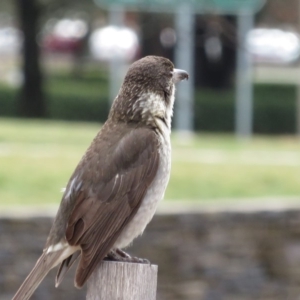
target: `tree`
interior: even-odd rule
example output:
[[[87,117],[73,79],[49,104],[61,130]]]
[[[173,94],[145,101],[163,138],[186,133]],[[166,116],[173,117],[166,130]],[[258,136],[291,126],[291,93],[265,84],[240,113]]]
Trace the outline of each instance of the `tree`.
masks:
[[[23,76],[24,80],[21,89],[18,108],[19,115],[25,117],[40,118],[46,116],[46,107],[42,87],[43,82],[40,65],[40,50],[37,42],[38,24],[40,13],[40,7],[36,0],[16,0],[17,4],[17,9],[20,22],[20,26],[23,33],[23,49],[22,53],[23,67]]]

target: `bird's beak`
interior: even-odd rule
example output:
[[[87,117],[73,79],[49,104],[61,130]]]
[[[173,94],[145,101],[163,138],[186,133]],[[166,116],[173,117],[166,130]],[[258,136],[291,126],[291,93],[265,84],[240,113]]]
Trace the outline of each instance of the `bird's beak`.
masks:
[[[186,71],[179,69],[175,69],[174,67],[173,72],[173,82],[176,83],[177,83],[185,79],[187,80],[189,77],[188,73]]]

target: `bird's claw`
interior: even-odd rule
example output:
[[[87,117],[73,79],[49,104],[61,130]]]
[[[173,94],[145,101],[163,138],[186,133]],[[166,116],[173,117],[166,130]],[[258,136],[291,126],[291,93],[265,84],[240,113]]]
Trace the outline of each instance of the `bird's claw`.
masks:
[[[150,266],[150,261],[146,259],[135,257],[130,256],[129,254],[122,250],[117,248],[118,249],[112,250],[110,251],[104,259],[105,260],[113,261],[128,262],[132,263],[149,264]]]
[[[132,261],[131,259],[131,262],[143,264],[149,264],[149,265],[151,264],[149,260],[147,259],[135,257],[131,257]]]

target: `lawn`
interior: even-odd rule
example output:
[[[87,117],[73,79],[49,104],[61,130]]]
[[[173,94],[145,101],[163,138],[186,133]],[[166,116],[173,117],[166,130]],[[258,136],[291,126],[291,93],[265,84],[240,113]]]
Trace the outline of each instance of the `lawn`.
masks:
[[[176,135],[172,136],[173,150],[173,158],[171,179],[165,196],[166,200],[189,200],[219,203],[225,199],[232,199],[239,202],[241,198],[271,197],[297,197],[300,193],[300,142],[294,137],[278,137],[256,136],[250,141],[237,141],[232,135],[216,134],[198,134],[188,140]],[[60,189],[64,187],[79,160],[100,127],[100,124],[92,123],[45,121],[32,121],[1,118],[0,123],[0,205],[11,205],[50,204],[59,203],[61,196]]]

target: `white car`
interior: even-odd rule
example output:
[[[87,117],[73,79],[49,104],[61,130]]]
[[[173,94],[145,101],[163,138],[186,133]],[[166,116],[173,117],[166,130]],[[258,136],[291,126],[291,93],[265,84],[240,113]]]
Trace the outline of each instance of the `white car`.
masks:
[[[5,54],[18,54],[20,51],[22,45],[22,41],[23,41],[21,32],[17,29],[12,27],[2,27],[4,28],[0,28],[0,55]]]
[[[252,30],[248,33],[247,40],[247,49],[252,55],[253,61],[257,63],[285,64],[290,64],[295,62],[299,59],[300,53],[300,39],[298,33],[290,31],[279,29],[257,28]]]
[[[139,45],[138,38],[137,34],[130,28],[126,27],[109,26],[97,29],[91,34],[89,42],[91,53],[93,57],[99,60],[108,61],[117,57],[124,60],[129,61],[133,60],[137,53]]]

